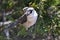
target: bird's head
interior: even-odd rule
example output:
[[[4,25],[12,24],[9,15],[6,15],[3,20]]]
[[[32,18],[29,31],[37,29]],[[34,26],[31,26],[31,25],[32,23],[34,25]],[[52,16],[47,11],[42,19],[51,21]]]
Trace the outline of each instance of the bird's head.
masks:
[[[25,7],[24,9],[23,7],[24,14],[28,14],[26,15],[32,14],[32,13],[34,10],[34,8],[32,7]]]

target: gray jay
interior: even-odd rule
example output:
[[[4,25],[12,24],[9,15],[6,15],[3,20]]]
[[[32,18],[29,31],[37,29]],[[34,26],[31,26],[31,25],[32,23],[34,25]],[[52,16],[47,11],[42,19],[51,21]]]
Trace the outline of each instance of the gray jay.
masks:
[[[24,7],[23,10],[25,13],[23,14],[27,14],[27,18],[26,22],[23,23],[23,27],[24,25],[27,31],[28,29],[29,28],[35,24],[37,20],[38,15],[34,8],[32,7]]]
[[[9,29],[15,26],[19,23],[21,23],[26,29],[27,31],[28,29],[29,28],[35,24],[37,20],[38,15],[34,8],[32,7],[25,7],[23,8],[24,14],[16,20],[14,21],[16,22],[10,22],[12,23],[8,24],[7,28],[5,28],[5,31],[4,31],[7,37],[8,40],[9,38],[8,39],[9,36]]]
[[[27,31],[28,29],[29,28],[36,23],[38,15],[34,8],[32,7],[25,7],[23,8],[24,14],[16,20],[15,21],[15,22],[10,21],[6,22],[3,23],[5,24],[3,25],[8,24],[8,28],[10,28],[17,25],[19,23],[21,23],[26,29]],[[1,23],[0,27],[2,25]],[[10,23],[10,24],[9,25],[9,23]]]

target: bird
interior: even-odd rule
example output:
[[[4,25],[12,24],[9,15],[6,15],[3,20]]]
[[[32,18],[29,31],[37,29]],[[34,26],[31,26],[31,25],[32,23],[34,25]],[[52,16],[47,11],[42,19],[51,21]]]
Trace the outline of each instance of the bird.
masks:
[[[35,33],[32,34],[33,31],[29,29],[32,28],[34,30],[36,22],[38,17],[38,13],[36,11],[33,7],[25,7],[23,9],[25,15],[26,13],[25,19],[26,20],[22,23],[24,27],[25,27],[27,32],[28,32],[28,36],[32,37],[34,40],[35,36]]]
[[[33,7],[24,7],[23,10],[25,13],[23,13],[27,15],[27,19],[26,17],[27,20],[23,23],[23,25],[26,29],[27,30],[36,23],[38,17],[38,13],[36,11]]]
[[[9,36],[9,29],[14,27],[15,26],[20,23],[21,24],[26,28],[27,31],[30,27],[32,27],[36,22],[38,17],[38,13],[36,11],[33,7],[25,7],[23,8],[24,14],[22,16],[15,20],[15,22],[10,22],[12,23],[8,24],[7,28],[5,28],[5,31],[4,31],[7,37],[8,40],[9,38],[8,39]],[[8,34],[8,35],[7,36],[7,34]]]
[[[29,28],[35,24],[37,20],[38,16],[38,14],[34,8],[32,7],[25,7],[23,8],[24,14],[16,20],[14,21],[16,22],[9,21],[11,22],[5,22],[4,26],[6,24],[8,24],[8,28],[15,26],[19,23],[21,23],[26,29],[27,31],[28,29]],[[10,24],[9,25],[9,23],[10,23]]]

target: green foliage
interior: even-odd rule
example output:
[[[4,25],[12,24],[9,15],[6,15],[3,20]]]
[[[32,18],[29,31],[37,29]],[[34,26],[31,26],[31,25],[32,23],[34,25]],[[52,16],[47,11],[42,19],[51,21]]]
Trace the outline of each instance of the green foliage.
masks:
[[[8,11],[13,9],[14,11],[11,16],[7,16],[7,19],[12,20],[14,20],[20,17],[23,13],[22,8],[26,6],[29,6],[34,7],[39,15],[38,18],[36,25],[36,27],[33,32],[35,32],[37,34],[42,35],[46,33],[51,33],[52,31],[54,35],[57,35],[55,34],[60,35],[60,6],[59,8],[60,4],[60,0],[14,0],[16,1],[12,0],[3,0],[1,6],[0,5],[0,10],[4,9],[4,11],[8,12]],[[22,26],[18,26],[20,29],[21,28],[20,30],[21,31],[17,32],[18,37],[19,35],[22,36],[26,36],[28,34],[23,26],[22,28],[21,27]],[[3,40],[1,36],[0,39],[2,39]],[[17,30],[18,30],[18,29],[17,28]]]
[[[17,34],[17,36],[21,36],[25,37],[28,33],[27,33],[25,28],[24,27],[22,28],[21,29]]]

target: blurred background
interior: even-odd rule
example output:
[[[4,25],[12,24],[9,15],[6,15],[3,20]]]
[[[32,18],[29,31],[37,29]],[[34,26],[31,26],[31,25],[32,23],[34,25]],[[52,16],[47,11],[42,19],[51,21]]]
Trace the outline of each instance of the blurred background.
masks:
[[[8,31],[10,31],[10,34],[11,40],[60,40],[60,0],[0,0],[0,22],[4,21],[2,19],[2,14],[3,12],[8,13],[12,11],[12,14],[7,16],[6,17],[6,21],[10,21],[8,20],[13,21],[16,19],[17,19],[23,15],[23,11],[22,11],[24,7],[29,7],[27,6],[32,7],[37,11],[38,15],[38,19],[35,26],[34,31],[31,27],[30,30],[31,32],[32,30],[32,36],[34,34],[35,39],[34,37],[33,39],[33,37],[28,35],[30,33],[26,32],[26,29],[20,24],[17,25],[17,27],[12,28]],[[7,40],[5,35],[3,31],[5,26],[1,26],[3,27],[0,27],[0,40]],[[13,10],[14,10],[14,11],[13,12]]]

